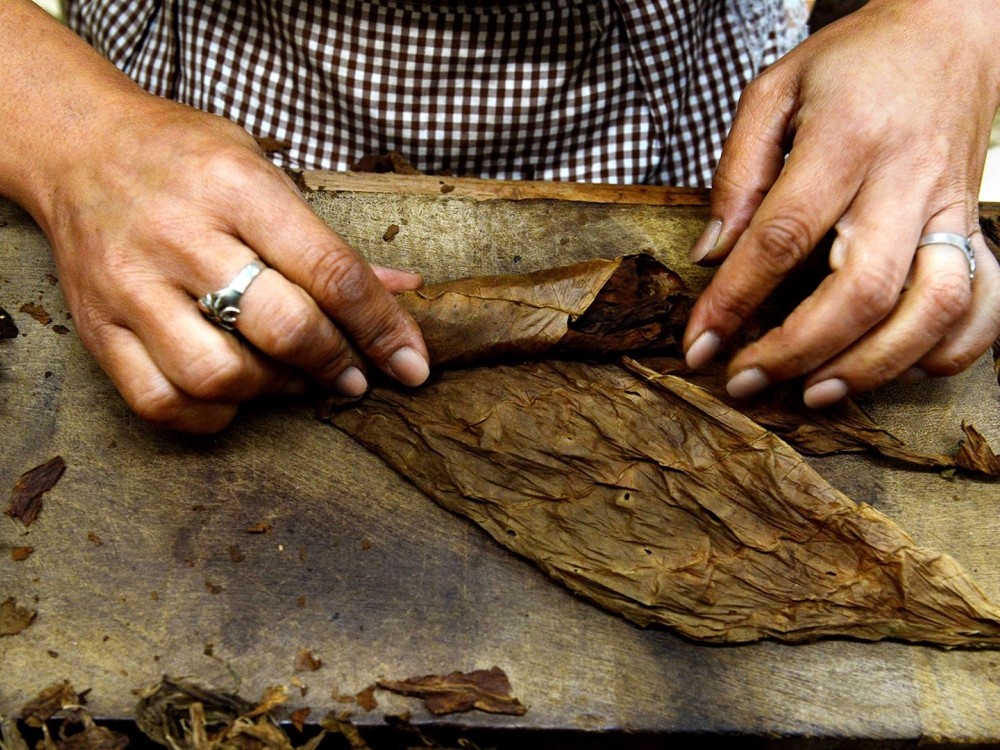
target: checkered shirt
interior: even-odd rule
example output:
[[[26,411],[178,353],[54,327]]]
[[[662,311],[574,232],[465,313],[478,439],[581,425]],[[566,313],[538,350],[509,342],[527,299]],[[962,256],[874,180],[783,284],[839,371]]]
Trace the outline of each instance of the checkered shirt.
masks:
[[[68,0],[68,20],[72,28],[149,91],[234,120],[256,135],[291,142],[291,148],[272,156],[280,167],[345,170],[363,156],[397,150],[420,171],[505,179],[533,179],[702,186],[709,184],[742,89],[759,71],[797,43],[806,32],[803,0],[539,0],[442,0],[435,3],[404,0]]]

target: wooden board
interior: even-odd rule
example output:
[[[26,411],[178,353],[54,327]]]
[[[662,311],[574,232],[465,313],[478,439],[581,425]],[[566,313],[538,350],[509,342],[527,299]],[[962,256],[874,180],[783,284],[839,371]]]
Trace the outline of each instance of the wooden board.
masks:
[[[826,738],[1000,740],[1000,653],[953,652],[893,643],[871,644],[835,641],[792,647],[770,643],[734,648],[698,646],[659,629],[642,630],[573,596],[495,544],[474,526],[445,512],[341,433],[317,421],[308,399],[276,399],[246,407],[232,427],[217,437],[189,437],[152,430],[132,416],[79,342],[65,308],[46,241],[27,215],[0,201],[0,305],[13,314],[23,335],[0,343],[0,492],[26,470],[60,453],[69,467],[30,531],[0,515],[0,601],[11,595],[39,611],[34,625],[17,636],[0,638],[0,713],[11,714],[43,687],[65,678],[86,689],[95,716],[128,718],[134,703],[133,689],[153,683],[163,674],[185,675],[256,698],[268,684],[289,683],[300,647],[324,660],[321,670],[298,675],[310,688],[304,697],[295,689],[290,709],[310,705],[316,718],[335,706],[330,692],[354,693],[377,679],[502,666],[529,712],[521,718],[467,714],[447,720],[463,726],[703,732]],[[643,203],[587,203],[581,187],[571,200],[475,198],[459,191],[400,194],[392,177],[382,192],[344,190],[324,176],[325,189],[309,196],[317,211],[371,260],[424,271],[429,280],[470,273],[511,271],[646,249],[678,264],[707,216],[703,198],[680,206],[665,189]],[[873,459],[842,457],[816,463],[840,488],[896,518],[920,543],[954,554],[994,600],[1000,600],[1000,497],[996,483],[905,472]],[[883,391],[865,401],[880,418],[930,449],[954,444],[962,418],[973,422],[1000,446],[999,393],[987,358],[963,376],[902,391]],[[385,713],[413,712],[416,721],[432,721],[415,701],[379,693],[379,709],[353,712],[357,724],[380,724]],[[23,302],[40,302],[55,319],[46,327],[18,311]],[[25,562],[12,561],[9,549],[29,544],[36,550]],[[682,266],[690,284],[704,283],[706,271]],[[249,534],[247,526],[269,521],[271,533]],[[381,239],[391,223],[401,228],[391,243]],[[55,323],[69,326],[69,335],[54,333]]]

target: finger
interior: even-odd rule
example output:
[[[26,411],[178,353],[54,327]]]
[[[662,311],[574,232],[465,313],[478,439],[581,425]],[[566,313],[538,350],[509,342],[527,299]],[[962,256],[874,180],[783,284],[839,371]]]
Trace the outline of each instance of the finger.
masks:
[[[372,264],[371,268],[379,280],[392,295],[404,291],[411,291],[421,288],[424,283],[422,274]]]
[[[732,127],[726,139],[718,167],[712,181],[711,202],[711,220],[689,252],[689,261],[697,263],[717,263],[727,255],[738,238],[749,225],[754,214],[778,177],[784,164],[786,140],[795,106],[795,90],[791,83],[792,79],[779,64],[743,89]]]
[[[192,397],[177,388],[154,363],[142,342],[133,332],[123,327],[110,324],[91,332],[96,344],[90,348],[98,362],[108,375],[132,411],[145,421],[158,427],[193,433],[211,433],[221,431],[235,416],[237,408],[234,404],[203,401]]]
[[[829,162],[830,144],[841,141],[841,134],[801,132],[804,146],[793,149],[780,176],[759,207],[750,224],[693,308],[684,337],[688,365],[695,369],[704,365],[717,351],[723,342],[732,337],[789,273],[802,263],[855,198],[861,179],[859,171],[842,164]],[[825,149],[807,144],[826,143]]]
[[[967,313],[973,300],[968,260],[960,250],[948,245],[930,245],[918,249],[914,257],[912,281],[909,287],[900,297],[898,305],[885,320],[843,353],[809,377],[805,384],[804,401],[808,407],[821,408],[834,403],[850,393],[869,390],[891,381],[909,370],[913,365],[942,341],[956,323]]]
[[[360,396],[368,387],[363,360],[305,291],[290,282],[273,269],[265,269],[251,284],[240,300],[241,311],[236,321],[236,327],[249,343],[271,358],[289,365],[305,373],[322,385],[349,396]]]
[[[147,307],[134,309],[127,319],[131,321],[131,329],[142,342],[150,358],[158,369],[176,388],[199,401],[238,403],[281,390],[292,376],[289,369],[265,357],[241,341],[239,337],[208,322],[199,312],[193,291],[162,283],[159,287],[150,284],[145,299],[157,300],[157,309],[152,311]],[[225,262],[218,267],[229,267],[216,277],[232,279],[235,274]],[[194,278],[211,275],[203,270],[199,273],[191,272]],[[213,290],[225,285],[215,280]],[[191,283],[205,289],[206,284]]]
[[[976,260],[975,277],[971,284],[972,293],[971,312],[952,328],[940,343],[918,362],[919,374],[938,376],[953,375],[967,368],[989,349],[1000,334],[1000,267],[977,228],[971,238]]]
[[[262,204],[273,206],[273,210],[265,213],[246,205],[234,207],[233,215],[241,217],[236,230],[241,238],[290,281],[305,289],[324,312],[367,358],[388,374],[408,385],[417,385],[425,380],[429,372],[427,350],[417,325],[403,310],[365,261],[278,180],[262,181],[260,192],[253,196],[254,206]]]

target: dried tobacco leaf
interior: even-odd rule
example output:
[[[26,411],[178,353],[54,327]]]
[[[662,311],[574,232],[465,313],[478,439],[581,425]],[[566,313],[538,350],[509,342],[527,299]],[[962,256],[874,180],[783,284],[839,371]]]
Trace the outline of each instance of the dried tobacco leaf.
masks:
[[[41,304],[31,303],[23,303],[20,308],[19,311],[27,314],[32,317],[43,326],[48,325],[52,320],[51,316],[44,308]]]
[[[315,671],[320,669],[323,663],[322,659],[314,657],[310,650],[302,648],[297,653],[295,664],[295,672],[302,672]]]
[[[692,384],[642,368],[553,361],[445,372],[417,392],[377,386],[368,398],[332,416],[332,421],[376,453],[447,509],[468,516],[504,545],[535,562],[549,575],[597,603],[640,624],[660,623],[698,640],[734,643],[769,637],[790,642],[810,641],[825,636],[847,636],[867,640],[890,638],[952,646],[1000,647],[1000,614],[951,557],[920,548],[892,522],[868,506],[858,505],[829,485],[779,438]]]
[[[205,727],[227,727],[240,716],[251,712],[255,706],[238,696],[208,689],[186,680],[165,677],[156,686],[138,691],[140,699],[133,713],[137,727],[148,737],[159,744],[175,748],[190,748],[195,746],[192,740],[191,709],[193,704],[200,704]]]
[[[491,713],[515,715],[523,715],[527,710],[517,699],[510,695],[511,686],[505,671],[495,666],[489,670],[477,670],[467,673],[455,671],[446,675],[431,675],[398,681],[378,680],[377,687],[400,694],[422,698],[429,713],[437,715],[468,711],[474,708]]]
[[[42,691],[31,701],[21,708],[21,718],[30,726],[38,728],[66,707],[76,707],[81,705],[81,697],[67,680],[50,686]]]
[[[38,516],[42,506],[42,498],[43,494],[53,488],[65,471],[66,465],[61,456],[56,456],[45,463],[25,472],[14,485],[8,507],[4,511],[7,515],[21,520],[25,527],[30,526]]]
[[[9,597],[4,601],[0,603],[0,636],[16,635],[30,626],[37,612],[17,605],[16,598]]]
[[[434,366],[477,363],[575,351],[604,354],[628,351],[640,348],[677,348],[694,298],[677,275],[647,254],[607,260],[596,260],[528,274],[462,279],[402,293],[395,297],[420,325]]]

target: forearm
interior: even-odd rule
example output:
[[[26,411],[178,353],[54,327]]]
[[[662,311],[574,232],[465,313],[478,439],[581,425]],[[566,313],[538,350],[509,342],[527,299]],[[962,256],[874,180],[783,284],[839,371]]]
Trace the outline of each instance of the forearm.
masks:
[[[61,176],[78,159],[99,154],[101,136],[110,134],[112,120],[127,117],[133,104],[149,98],[142,90],[71,31],[60,24],[29,0],[4,0],[0,5],[0,91],[4,92],[0,102],[0,193],[22,205],[41,222],[49,215],[52,195]]]

